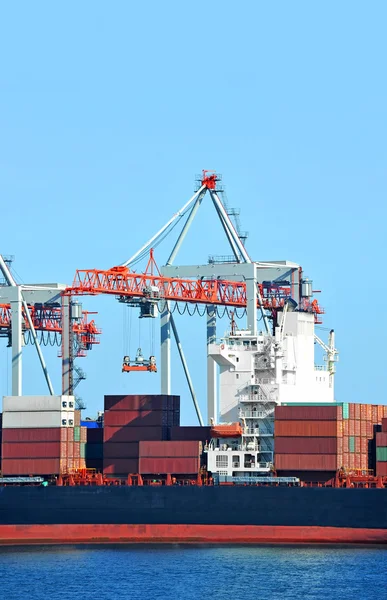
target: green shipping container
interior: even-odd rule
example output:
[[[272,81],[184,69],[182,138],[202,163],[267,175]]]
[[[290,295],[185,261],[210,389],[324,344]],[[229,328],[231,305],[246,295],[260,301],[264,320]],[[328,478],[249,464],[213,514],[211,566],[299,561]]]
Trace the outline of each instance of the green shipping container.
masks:
[[[85,443],[81,443],[80,446],[80,456],[81,458],[85,458],[85,448],[86,444]]]
[[[75,427],[74,428],[74,441],[76,442],[80,442],[80,428],[81,427],[77,426]]]
[[[349,404],[347,403],[343,403],[342,407],[343,413],[343,419],[349,419]]]
[[[377,447],[376,450],[376,460],[382,462],[387,462],[387,447]]]
[[[349,452],[355,452],[355,436],[349,436]]]

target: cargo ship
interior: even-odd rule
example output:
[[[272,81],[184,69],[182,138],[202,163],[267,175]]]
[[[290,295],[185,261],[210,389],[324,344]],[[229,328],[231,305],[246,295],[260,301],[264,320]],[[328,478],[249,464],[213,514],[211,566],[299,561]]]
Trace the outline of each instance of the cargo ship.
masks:
[[[173,542],[194,543],[387,543],[387,406],[336,402],[334,384],[338,354],[332,329],[326,343],[315,333],[324,311],[315,297],[316,291],[300,265],[286,260],[252,262],[237,223],[230,222],[234,213],[219,199],[222,189],[219,175],[204,170],[191,199],[125,264],[111,269],[78,271],[70,288],[62,284],[17,286],[0,254],[0,267],[8,284],[0,288],[0,331],[12,344],[12,395],[3,397],[0,494],[0,544]],[[105,395],[101,418],[83,421],[74,393],[74,346],[82,357],[97,341],[98,327],[82,318],[82,307],[74,298],[90,294],[110,294],[151,321],[160,315],[161,395]],[[208,190],[234,256],[210,257],[208,265],[175,266],[173,262],[190,225]],[[62,395],[55,396],[40,352],[39,357],[50,392],[49,396],[23,396],[21,366],[23,341],[33,338],[39,351],[35,330],[61,335]],[[200,411],[173,316],[176,305],[201,309],[207,325],[207,427]],[[182,427],[180,421],[180,397],[171,394],[171,341],[174,336],[200,426]],[[146,359],[140,347],[134,359],[125,354],[122,365],[122,377],[149,377],[158,371],[153,347]],[[152,249],[185,214],[187,219],[165,266],[158,270]],[[228,309],[231,325],[221,338],[217,338],[216,324]],[[150,249],[149,260],[144,273],[137,273],[130,268]],[[246,320],[246,328],[237,326],[238,309]],[[320,361],[315,348],[325,359]]]

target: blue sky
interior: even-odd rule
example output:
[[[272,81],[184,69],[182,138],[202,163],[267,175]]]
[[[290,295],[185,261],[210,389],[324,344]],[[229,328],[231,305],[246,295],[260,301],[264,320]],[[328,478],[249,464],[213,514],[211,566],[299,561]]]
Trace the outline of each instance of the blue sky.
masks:
[[[385,363],[385,302],[387,287],[385,275],[387,119],[386,48],[385,26],[387,10],[385,2],[217,2],[95,2],[7,3],[1,10],[0,141],[1,253],[16,255],[15,270],[23,282],[71,282],[77,268],[107,268],[128,259],[193,193],[194,177],[203,167],[221,172],[230,204],[241,208],[242,226],[250,232],[247,247],[254,260],[290,260],[300,263],[321,293],[320,303],[326,308],[324,327],[335,328],[340,356],[335,393],[338,401],[385,402],[387,382]],[[97,323],[104,329],[100,346],[79,362],[89,378],[77,388],[91,414],[103,407],[103,393],[158,392],[159,375],[121,375],[122,351],[136,351],[138,339],[138,319],[132,314],[132,341],[123,335],[125,309],[110,297],[84,298],[84,309],[98,310]],[[206,263],[209,254],[229,253],[210,203],[205,203],[177,262],[195,264]],[[205,408],[205,322],[198,317],[179,317],[178,324],[203,412]],[[45,393],[45,386],[32,348],[25,348],[24,394]],[[175,355],[172,392],[181,394],[183,424],[194,422],[194,414],[182,373]],[[0,340],[0,394],[10,391],[10,352]],[[60,391],[60,362],[53,348],[45,352],[56,390]],[[156,259],[162,265],[171,246],[172,239],[157,250]],[[149,323],[141,325],[144,354],[149,346]]]

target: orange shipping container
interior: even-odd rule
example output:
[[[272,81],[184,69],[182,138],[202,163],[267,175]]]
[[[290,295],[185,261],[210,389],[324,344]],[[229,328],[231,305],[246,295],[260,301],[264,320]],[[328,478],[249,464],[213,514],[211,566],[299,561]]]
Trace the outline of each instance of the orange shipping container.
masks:
[[[354,419],[355,417],[355,404],[353,403],[349,403],[349,419]]]
[[[349,468],[349,452],[343,452],[343,464],[342,466]]]
[[[349,421],[350,420],[347,419],[343,420],[343,434],[344,436],[348,436],[349,434]]]
[[[354,417],[356,420],[360,420],[361,410],[360,411],[361,405],[359,403],[355,403],[354,406]]]
[[[384,406],[379,404],[377,413],[378,415],[378,423],[382,423],[381,422],[384,416]]]
[[[366,436],[367,434],[367,422],[365,421],[361,421],[360,426],[360,435],[362,436]]]
[[[349,434],[350,436],[354,436],[355,434],[355,423],[354,419],[350,419],[349,422]]]
[[[372,417],[371,419],[373,423],[377,423],[378,419],[378,406],[376,405],[372,405]]]
[[[360,424],[361,426],[360,420],[356,420],[358,421],[355,421],[354,435],[356,436],[360,436],[361,434],[361,429]]]
[[[368,441],[367,437],[361,437],[360,446],[360,450],[362,454],[367,454],[368,452]]]
[[[367,405],[365,404],[360,404],[360,417],[362,421],[366,421],[367,419]]]
[[[291,437],[295,436],[306,437],[337,437],[337,425],[336,421],[275,421],[275,437]],[[282,468],[287,469],[287,466]]]
[[[349,436],[344,436],[343,439],[343,452],[345,453],[349,452]]]

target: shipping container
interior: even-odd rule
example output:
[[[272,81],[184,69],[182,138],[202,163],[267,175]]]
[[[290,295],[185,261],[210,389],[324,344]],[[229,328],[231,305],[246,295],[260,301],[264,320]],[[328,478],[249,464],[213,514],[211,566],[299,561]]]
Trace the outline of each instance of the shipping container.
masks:
[[[354,419],[356,420],[360,420],[361,416],[361,406],[359,403],[355,403],[354,406]]]
[[[81,427],[78,426],[74,427],[74,442],[79,442],[81,441],[81,437],[80,428]]]
[[[375,437],[376,439],[376,446],[379,447],[377,446],[387,447],[387,432],[377,432]]]
[[[347,420],[343,420],[343,434],[344,436],[348,436],[349,434],[349,419],[345,419]]]
[[[73,457],[76,458],[80,458],[80,445],[81,443],[77,441],[74,441],[73,446]]]
[[[69,458],[73,458],[74,456],[74,442],[72,441],[68,442],[67,443],[67,455]]]
[[[314,437],[316,438],[308,437],[278,437],[275,441],[275,453],[282,454],[336,454],[338,450],[338,438],[334,437]],[[341,438],[339,442],[343,442]]]
[[[202,446],[201,442],[195,441],[139,441],[139,453],[140,459],[148,457],[177,457],[181,458],[186,457],[198,457],[201,452]]]
[[[204,442],[209,442],[211,438],[211,426],[176,426],[170,428],[169,436],[171,441],[188,440],[196,440]]]
[[[354,426],[355,424],[354,431],[354,435],[356,436],[360,436],[361,434],[360,420],[355,420]]]
[[[104,446],[101,444],[93,444],[87,443],[85,447],[85,455],[86,461],[98,459],[102,460],[104,452]],[[101,461],[101,465],[102,467],[102,463]]]
[[[127,442],[145,440],[160,440],[167,439],[168,433],[168,428],[158,427],[114,427],[104,426],[104,443],[108,441],[117,442]]]
[[[387,477],[387,462],[383,461],[385,462],[377,462],[375,471],[377,476]]]
[[[103,428],[96,428],[98,429],[90,428],[92,429],[87,428],[87,443],[94,444],[94,443],[98,444],[102,444],[103,442],[104,433]]]
[[[387,461],[387,447],[378,446],[377,448],[376,446],[376,461],[379,462],[383,462]],[[4,447],[3,450],[4,452]]]
[[[105,395],[104,398],[104,411],[115,410],[113,411],[122,410],[126,411],[131,410],[163,410],[180,411],[180,396],[170,395]]]
[[[58,427],[54,428],[27,428],[3,429],[3,442],[52,442],[67,441],[67,433],[70,429],[66,427]]]
[[[384,414],[384,406],[382,405],[378,405],[377,412],[378,416],[377,423],[381,423],[382,420],[385,415]]]
[[[374,435],[374,427],[373,422],[367,422],[367,438],[372,439]]]
[[[349,435],[351,436],[355,436],[355,420],[351,418],[349,420]]]
[[[346,468],[350,467],[349,466],[350,461],[349,458],[349,452],[347,452],[343,451],[343,458],[342,462],[343,462],[342,466],[344,466]]]
[[[293,420],[300,421],[304,420],[309,421],[337,420],[339,415],[339,407],[341,415],[341,407],[337,406],[315,406],[311,405],[307,406],[300,406],[283,405],[275,407],[275,420]]]
[[[37,411],[33,412],[11,412],[3,413],[3,429],[12,428],[52,428],[73,425],[74,419],[74,412],[66,411],[67,412],[51,411]]]
[[[81,442],[86,443],[87,439],[87,428],[85,427],[80,427],[80,440]]]
[[[337,425],[336,421],[311,421],[303,420],[301,421],[275,421],[274,432],[275,430],[275,437],[291,437],[295,436],[304,437],[337,437]]]
[[[2,472],[3,476],[9,476],[13,475],[17,476],[44,475],[57,475],[63,472],[67,467],[67,463],[66,459],[61,460],[56,458],[29,458],[21,459],[2,459]]]
[[[104,426],[119,426],[136,427],[167,426],[172,424],[173,413],[169,413],[166,411],[156,410],[150,411],[139,410],[125,411],[121,410],[119,411],[106,411],[104,417]]]
[[[366,437],[361,437],[360,446],[360,452],[363,454],[367,454],[368,452],[368,438]]]
[[[373,423],[377,423],[378,419],[378,406],[376,405],[372,405],[372,419],[371,419]]]
[[[355,437],[353,436],[349,436],[349,451],[350,453],[354,453],[355,451]]]
[[[59,458],[66,456],[67,452],[65,450],[67,442],[28,442],[10,443],[2,442],[2,457],[10,459],[15,458]],[[63,443],[65,447],[61,446]]]
[[[79,427],[81,424],[81,411],[78,409],[74,411],[74,426],[75,426]]]
[[[179,474],[194,475],[198,474],[200,467],[200,461],[198,457],[169,457],[171,458],[164,457],[160,458],[140,457],[139,462],[139,470],[140,474],[168,474],[175,475]]]
[[[126,476],[129,474],[136,474],[139,472],[138,459],[132,458],[125,459],[125,458],[109,458],[104,457],[103,462],[103,470],[104,474],[109,475]]]
[[[335,471],[338,467],[336,455],[321,455],[291,454],[275,454],[275,466],[276,470],[290,470],[323,471]]]
[[[138,458],[139,454],[139,442],[111,442],[109,441],[104,443],[104,458]]]
[[[86,444],[83,442],[81,442],[80,445],[80,458],[86,459],[85,458],[85,448]]]
[[[387,432],[387,418],[383,418],[382,421],[382,430],[383,432]]]
[[[354,420],[355,416],[355,407],[354,403],[349,403],[349,419]]]
[[[74,396],[68,396],[64,395],[58,396],[26,396],[3,396],[3,413],[12,412],[41,412],[45,411],[54,412],[60,412],[67,411],[74,412],[75,404]]]
[[[361,438],[358,436],[356,436],[355,439],[355,452],[359,454],[360,454],[361,450]]]
[[[367,421],[361,421],[360,424],[360,435],[366,437],[367,435]]]
[[[343,403],[342,408],[342,415],[343,419],[349,419],[349,403]]]
[[[94,469],[98,472],[102,472],[103,470],[103,463],[102,458],[96,457],[98,458],[86,458],[86,468],[90,469]]]

